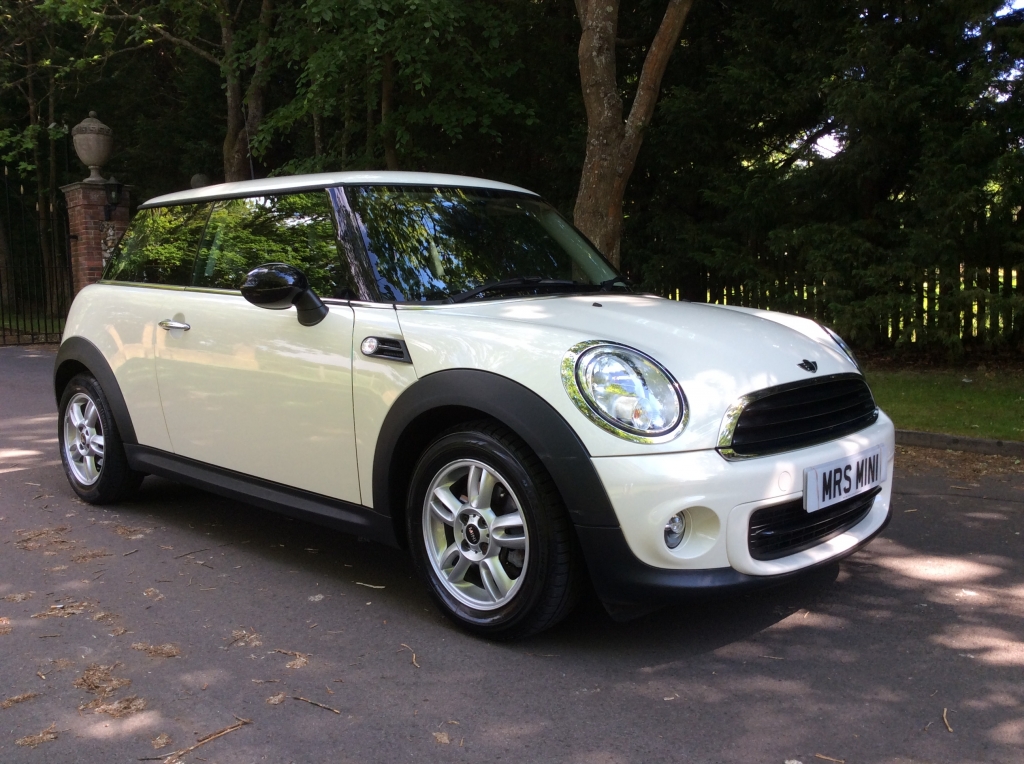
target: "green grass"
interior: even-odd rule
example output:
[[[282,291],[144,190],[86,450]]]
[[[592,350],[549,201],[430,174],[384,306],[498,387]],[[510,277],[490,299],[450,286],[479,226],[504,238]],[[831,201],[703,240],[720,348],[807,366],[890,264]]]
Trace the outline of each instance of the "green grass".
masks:
[[[969,371],[943,370],[911,371],[868,371],[866,376],[878,404],[893,420],[897,428],[966,436],[1010,440],[1024,440],[1024,374],[1019,371]]]
[[[9,315],[5,314],[0,317],[0,324],[9,333],[39,334],[44,333],[61,334],[63,330],[64,319],[53,319],[34,314],[22,315]]]

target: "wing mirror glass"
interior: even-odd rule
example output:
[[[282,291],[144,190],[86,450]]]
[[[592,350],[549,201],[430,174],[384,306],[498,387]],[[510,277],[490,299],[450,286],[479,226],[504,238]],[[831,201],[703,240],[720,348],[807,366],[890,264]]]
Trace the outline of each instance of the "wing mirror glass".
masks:
[[[293,266],[281,263],[270,263],[258,267],[249,272],[241,288],[241,293],[246,300],[256,306],[273,310],[285,310],[295,305],[300,324],[310,327],[321,322],[329,312],[328,308],[310,287],[308,280],[304,273]]]

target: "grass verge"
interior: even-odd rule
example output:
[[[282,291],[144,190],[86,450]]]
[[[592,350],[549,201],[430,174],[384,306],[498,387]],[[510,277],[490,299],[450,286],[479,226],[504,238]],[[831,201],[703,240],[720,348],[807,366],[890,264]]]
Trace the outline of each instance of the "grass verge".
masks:
[[[1010,440],[1024,440],[1024,374],[1018,371],[976,371],[938,370],[900,371],[867,369],[866,376],[878,404],[893,420],[897,428],[966,436]]]

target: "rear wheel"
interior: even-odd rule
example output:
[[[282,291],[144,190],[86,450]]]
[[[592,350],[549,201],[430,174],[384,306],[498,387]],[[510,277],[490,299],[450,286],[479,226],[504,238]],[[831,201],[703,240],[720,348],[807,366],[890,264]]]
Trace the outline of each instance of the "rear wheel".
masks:
[[[408,532],[415,563],[443,612],[467,629],[486,636],[505,639],[520,638],[552,626],[568,614],[577,599],[582,571],[570,522],[555,486],[535,455],[516,436],[492,422],[476,422],[457,427],[437,439],[422,455],[414,473],[409,497]]]
[[[70,484],[78,496],[88,503],[103,504],[129,498],[135,493],[144,476],[130,469],[112,412],[100,386],[95,378],[85,373],[73,377],[63,392],[60,404],[58,434],[62,463]]]

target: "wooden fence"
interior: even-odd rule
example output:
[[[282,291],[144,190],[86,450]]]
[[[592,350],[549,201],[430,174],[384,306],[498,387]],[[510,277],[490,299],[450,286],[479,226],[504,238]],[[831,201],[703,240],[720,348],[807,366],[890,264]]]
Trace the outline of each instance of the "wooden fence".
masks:
[[[901,283],[889,293],[876,295],[877,308],[865,303],[842,312],[860,316],[860,323],[867,323],[869,338],[861,335],[859,344],[894,346],[898,344],[927,345],[1002,346],[1024,350],[1024,266],[1011,264],[980,267],[961,263],[952,274],[935,267],[924,270],[914,284]],[[771,280],[728,280],[706,271],[695,274],[686,287],[667,291],[669,299],[682,299],[795,313],[831,325],[851,322],[847,316],[837,316],[825,298],[829,291],[825,283],[808,283],[797,276],[786,276]]]

